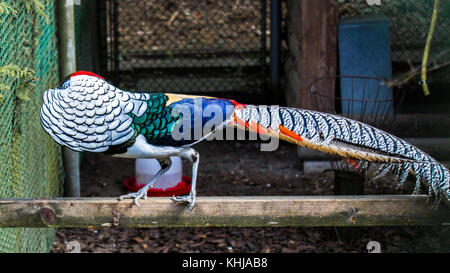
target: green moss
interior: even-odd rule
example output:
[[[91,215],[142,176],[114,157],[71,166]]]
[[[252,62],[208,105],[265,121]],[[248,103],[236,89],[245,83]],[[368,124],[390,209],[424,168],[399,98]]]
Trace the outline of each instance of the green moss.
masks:
[[[38,78],[34,76],[35,72],[29,68],[22,68],[16,65],[11,64],[4,66],[0,67],[0,77],[4,78],[7,77],[13,78],[19,81],[19,85],[17,87],[17,93],[16,97],[21,100],[25,101],[29,101],[31,96],[30,91],[35,83],[38,79]],[[0,90],[9,90],[12,88],[8,85],[0,82]],[[3,95],[0,94],[0,102],[1,102]]]
[[[41,1],[37,0],[23,0],[27,10],[29,12],[32,10],[40,16],[44,18],[46,24],[49,24],[49,18],[47,14],[45,12],[45,7],[43,3]],[[46,1],[46,5],[48,5],[48,0]]]
[[[0,3],[0,15],[8,15],[13,14],[11,15],[17,16],[17,11],[12,8],[12,7],[5,3]]]
[[[22,68],[16,65],[10,64],[9,65],[3,66],[0,67],[0,76],[7,76],[12,77],[18,79],[26,78],[27,77],[37,79],[34,75],[34,71],[32,69],[28,68]]]

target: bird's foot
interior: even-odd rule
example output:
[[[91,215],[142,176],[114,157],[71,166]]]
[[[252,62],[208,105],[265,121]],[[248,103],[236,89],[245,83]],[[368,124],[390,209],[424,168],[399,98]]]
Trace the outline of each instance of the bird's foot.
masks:
[[[146,200],[147,198],[147,193],[148,189],[145,187],[136,192],[127,194],[126,195],[122,195],[119,197],[119,201],[123,200],[124,199],[134,198],[134,203],[139,206],[140,206],[138,200],[142,198],[142,199]]]
[[[175,196],[171,197],[171,200],[175,202],[188,202],[189,204],[189,205],[186,211],[186,214],[189,214],[193,207],[195,203],[195,195],[191,194],[187,195],[181,196]]]

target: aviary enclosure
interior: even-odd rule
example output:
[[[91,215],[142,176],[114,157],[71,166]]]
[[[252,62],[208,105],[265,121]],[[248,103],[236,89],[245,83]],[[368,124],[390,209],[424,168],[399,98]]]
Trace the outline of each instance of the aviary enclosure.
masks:
[[[447,164],[450,144],[449,87],[450,6],[448,1],[417,0],[411,1],[304,0],[162,1],[94,0],[57,1],[43,0],[1,0],[0,5],[0,199],[0,252],[222,252],[226,253],[323,252],[446,252],[450,250]],[[89,89],[91,82],[118,93],[104,93],[112,98],[123,90],[137,92],[131,99],[147,102],[143,112],[133,105],[132,129],[143,135],[152,146],[165,129],[162,120],[146,120],[162,109],[153,107],[191,99],[187,95],[223,98],[232,108],[234,125],[250,131],[241,138],[200,142],[195,149],[201,156],[197,179],[197,201],[188,215],[184,202],[177,204],[169,199],[170,193],[188,194],[195,168],[184,158],[178,174],[183,183],[174,188],[150,189],[148,198],[136,206],[131,199],[119,201],[116,197],[139,190],[137,160],[86,152],[101,147],[81,142],[71,142],[57,132],[59,124],[70,124],[71,120],[54,119],[53,111],[85,111],[81,103],[65,108],[55,101],[67,91],[103,96]],[[270,112],[275,128],[245,115],[253,110],[243,103],[280,107],[259,109],[260,113]],[[275,150],[262,151],[268,139],[248,140],[252,132],[270,134],[276,132],[281,141]],[[66,137],[78,136],[89,117],[80,114],[72,119],[77,125],[69,126]],[[365,135],[369,128],[378,128],[400,138],[396,139],[375,130]],[[335,127],[318,122],[335,116]],[[361,128],[361,142],[355,140],[354,128]],[[314,150],[331,152],[345,158],[329,155]],[[160,99],[145,93],[163,93]],[[57,89],[54,97],[43,91]],[[400,146],[414,153],[397,152]],[[281,118],[277,121],[272,111],[279,111]],[[284,106],[305,109],[298,112]],[[132,143],[115,149],[129,149]],[[375,127],[366,127],[349,119]],[[308,129],[300,134],[300,125]]]

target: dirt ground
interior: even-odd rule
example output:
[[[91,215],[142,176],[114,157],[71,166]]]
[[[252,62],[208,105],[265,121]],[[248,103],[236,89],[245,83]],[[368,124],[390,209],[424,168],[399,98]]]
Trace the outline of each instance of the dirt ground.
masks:
[[[81,252],[146,252],[155,253],[178,252],[201,252],[227,253],[254,252],[258,253],[317,252],[367,252],[366,246],[369,241],[380,241],[382,252],[450,252],[450,227],[446,226],[419,227],[317,228],[292,227],[236,228],[229,227],[219,228],[114,228],[92,229],[85,228],[59,229],[51,252],[68,252],[67,243],[76,240],[81,244]],[[334,176],[331,170],[318,174],[304,174],[299,169],[295,146],[283,143],[276,152],[260,152],[258,142],[217,141],[202,143],[196,146],[201,155],[197,190],[198,196],[303,195],[333,195]],[[82,163],[81,176],[81,195],[87,197],[118,196],[127,192],[123,184],[125,179],[134,175],[134,160],[115,158],[103,155],[86,154]],[[379,180],[365,184],[365,194],[400,194],[385,180]],[[186,163],[183,170],[185,175],[190,175],[190,164]]]

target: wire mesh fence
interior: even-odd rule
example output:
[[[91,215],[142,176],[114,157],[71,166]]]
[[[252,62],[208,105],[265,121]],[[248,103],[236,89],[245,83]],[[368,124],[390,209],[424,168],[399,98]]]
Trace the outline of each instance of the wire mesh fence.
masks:
[[[309,86],[311,92],[314,108],[322,112],[337,114],[356,120],[379,127],[384,124],[394,122],[396,114],[401,108],[405,95],[405,91],[391,88],[387,86],[384,79],[366,76],[350,75],[339,75],[335,77],[325,77],[319,78]],[[336,85],[337,92],[332,97],[327,90],[321,89],[322,86],[328,87],[332,85]]]
[[[196,1],[192,0],[174,1],[149,1],[107,0],[106,5],[107,22],[106,27],[107,35],[108,70],[115,81],[123,88],[133,88],[141,91],[191,93],[231,93],[262,94],[266,89],[269,61],[267,52],[270,36],[268,29],[270,22],[270,1],[263,0],[259,1],[242,0],[226,1]]]
[[[354,75],[339,75],[335,77],[325,77],[319,78],[309,86],[311,93],[313,105],[316,110],[327,113],[336,114],[378,127],[385,126],[394,122],[397,113],[399,112],[405,97],[405,90],[388,87],[386,81],[380,78]],[[368,163],[351,160],[343,160],[338,155],[332,157],[331,164],[332,169],[345,177],[345,173],[352,173],[358,176],[363,176],[366,174]],[[336,90],[335,95],[331,96],[329,90],[322,88],[336,85]],[[346,180],[350,177],[346,175]]]
[[[381,0],[379,5],[369,5],[367,1],[359,0],[336,0],[339,4],[339,13],[341,17],[345,16],[367,14],[382,14],[390,18],[391,53],[393,65],[393,73],[399,73],[405,71],[410,71],[412,66],[420,68],[426,41],[430,26],[433,10],[434,0]],[[440,1],[438,16],[432,41],[429,62],[431,64],[445,60],[450,61],[450,1]],[[444,81],[448,82],[450,79],[450,70],[448,66],[430,73],[430,81]],[[417,84],[417,80],[412,83]]]
[[[7,0],[1,0],[0,5],[0,117],[0,198],[29,198],[61,196],[62,168],[60,149],[44,132],[41,127],[39,115],[39,110],[42,103],[42,92],[49,88],[53,88],[58,82],[58,64],[56,44],[55,7],[53,1]],[[46,252],[50,249],[55,233],[55,229],[17,228],[0,229],[0,252]]]
[[[103,0],[106,21],[103,35],[106,41],[103,59],[107,60],[106,66],[107,76],[122,88],[142,91],[190,93],[210,93],[214,95],[226,93],[231,96],[262,94],[266,91],[270,76],[270,5],[270,0],[196,1],[192,0],[174,1],[161,1]],[[408,72],[413,67],[420,67],[433,9],[434,0],[403,0],[389,1],[381,0],[380,5],[370,5],[364,0],[336,0],[339,6],[339,17],[364,14],[383,14],[391,19],[391,44],[393,68],[394,74]],[[450,1],[441,1],[438,19],[431,49],[430,62],[446,59],[450,59],[448,48],[450,41]],[[448,66],[429,73],[429,82],[446,80],[450,74]],[[288,12],[285,1],[281,1],[282,7],[282,25],[285,26],[285,19]],[[413,84],[418,84],[415,77]]]

